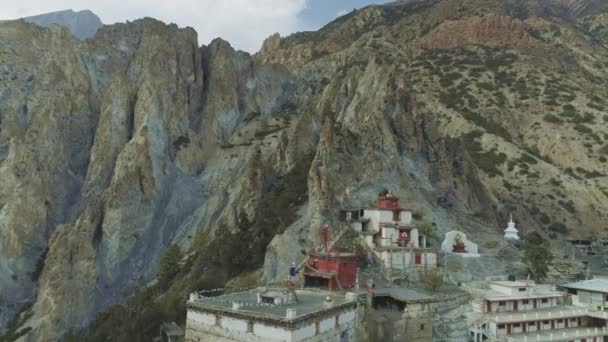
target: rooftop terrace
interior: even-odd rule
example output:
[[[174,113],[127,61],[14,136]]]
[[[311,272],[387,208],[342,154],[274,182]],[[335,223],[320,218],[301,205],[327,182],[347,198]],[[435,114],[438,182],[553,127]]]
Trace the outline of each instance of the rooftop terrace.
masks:
[[[554,297],[564,297],[564,294],[553,289],[553,287],[548,285],[536,285],[532,287],[526,287],[526,291],[518,292],[510,294],[495,290],[491,289],[478,289],[484,292],[485,299],[492,301],[512,300],[527,299],[549,298]],[[524,285],[519,286],[509,286],[512,287],[524,287]],[[495,284],[500,285],[498,282],[494,282]]]
[[[189,308],[197,310],[241,316],[246,316],[261,320],[271,320],[278,323],[291,323],[297,321],[306,319],[316,314],[333,311],[354,306],[356,302],[356,296],[332,292],[313,290],[295,290],[298,302],[278,305],[262,303],[258,303],[258,294],[260,291],[256,289],[248,291],[229,294],[216,297],[204,297],[193,294],[187,304]],[[295,309],[295,314],[288,319],[286,313],[287,309]],[[331,306],[326,303],[326,298],[329,294],[332,300]],[[273,291],[287,291],[281,289]],[[236,307],[234,303],[238,304]]]

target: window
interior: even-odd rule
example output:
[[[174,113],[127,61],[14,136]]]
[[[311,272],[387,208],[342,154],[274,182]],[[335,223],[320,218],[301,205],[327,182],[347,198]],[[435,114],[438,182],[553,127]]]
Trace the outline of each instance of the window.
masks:
[[[505,306],[505,304],[506,306],[505,301],[499,301],[499,306]]]
[[[521,292],[525,292],[526,290],[525,286],[524,288],[518,288],[518,291]]]
[[[271,304],[274,305],[275,303],[275,298],[267,296],[261,296],[262,302],[263,303],[267,304]]]
[[[253,329],[254,325],[253,321],[248,321],[247,326],[247,332],[252,333],[253,333]]]
[[[520,323],[515,323],[512,325],[516,328],[519,328],[520,327]]]
[[[536,326],[536,322],[529,322],[528,325],[531,326]]]
[[[339,318],[337,315],[335,318],[335,327],[338,328],[339,326]]]
[[[542,298],[541,301],[543,303],[548,303],[548,299],[546,298]]]
[[[216,319],[215,324],[217,326],[221,326],[222,320],[222,316],[216,315]]]
[[[319,322],[315,322],[315,335],[318,335],[320,331],[319,328]]]
[[[425,328],[425,325],[423,324],[420,325],[420,329],[422,332]]]
[[[530,302],[527,300],[522,300],[522,304],[525,305],[526,305]]]
[[[504,329],[505,328],[505,324],[499,324],[498,327],[498,329]]]

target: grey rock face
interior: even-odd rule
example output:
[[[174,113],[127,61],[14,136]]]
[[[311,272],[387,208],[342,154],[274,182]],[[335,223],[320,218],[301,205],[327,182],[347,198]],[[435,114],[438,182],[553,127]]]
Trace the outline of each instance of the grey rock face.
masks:
[[[46,27],[53,24],[56,24],[64,26],[68,28],[72,34],[80,39],[92,38],[98,30],[103,24],[98,16],[89,10],[84,10],[76,12],[72,10],[65,10],[22,18],[27,22]]]

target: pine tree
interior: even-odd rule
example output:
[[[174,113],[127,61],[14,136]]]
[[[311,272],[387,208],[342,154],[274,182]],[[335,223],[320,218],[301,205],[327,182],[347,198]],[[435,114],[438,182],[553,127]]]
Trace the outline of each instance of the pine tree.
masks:
[[[531,232],[525,236],[522,248],[524,253],[523,256],[523,261],[528,267],[532,276],[536,280],[541,280],[545,278],[548,270],[548,266],[552,258],[552,255],[549,249],[548,242],[537,232]]]
[[[159,263],[159,269],[157,275],[160,284],[166,285],[176,275],[179,270],[179,263],[182,258],[182,253],[177,245],[170,245],[166,250],[162,256]]]

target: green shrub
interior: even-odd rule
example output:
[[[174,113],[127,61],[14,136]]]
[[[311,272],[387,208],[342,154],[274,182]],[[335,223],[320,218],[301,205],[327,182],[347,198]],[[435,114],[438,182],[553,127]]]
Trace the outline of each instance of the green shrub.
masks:
[[[540,212],[539,215],[540,216],[539,219],[541,223],[545,224],[549,224],[550,222],[550,218],[546,213],[542,212]]]
[[[28,326],[24,327],[26,323],[33,315],[33,311],[31,311],[32,306],[34,302],[28,303],[19,308],[13,319],[6,324],[6,329],[3,335],[0,335],[0,342],[13,342],[21,337],[26,335],[32,328]]]
[[[188,136],[179,136],[173,143],[174,149],[177,151],[181,150],[183,148],[188,146],[190,142],[190,140]]]
[[[424,216],[424,212],[421,210],[415,210],[412,214],[412,219],[420,221]]]
[[[595,119],[595,116],[591,113],[587,112],[582,115],[576,115],[571,122],[574,123],[586,123],[593,124]]]
[[[474,154],[475,161],[477,162],[477,166],[485,172],[491,177],[497,176],[501,176],[504,174],[497,168],[505,162],[507,158],[506,154],[502,153],[496,153],[495,148],[487,152],[483,152]]]
[[[528,154],[525,154],[525,153],[520,156],[519,161],[523,162],[524,163],[531,164],[533,165],[538,163],[539,162],[535,158]]]
[[[565,209],[569,212],[573,214],[574,213],[576,213],[576,208],[573,201],[571,200],[567,201],[561,201],[561,200],[557,202]]]
[[[562,223],[558,222],[554,222],[547,228],[551,231],[557,233],[564,234],[568,233],[568,228]]]
[[[592,129],[583,124],[576,124],[574,127],[574,129],[581,133],[586,134],[594,132],[592,130]]]
[[[461,74],[457,72],[453,72],[446,74],[442,77],[440,81],[440,85],[445,88],[449,87],[451,85],[456,81],[461,78],[462,78],[462,74]]]
[[[602,105],[597,103],[591,102],[590,102],[586,105],[590,108],[594,109],[598,111],[604,111],[605,109],[606,108]]]
[[[420,281],[423,285],[425,289],[434,292],[441,288],[444,284],[443,275],[442,271],[438,269],[432,269],[425,272],[421,275]]]
[[[581,174],[586,178],[588,179],[600,177],[604,176],[605,175],[597,171],[591,171],[584,169],[580,167],[577,167],[576,170],[579,174]]]
[[[561,187],[562,185],[561,181],[557,179],[553,178],[551,178],[549,182],[551,182],[549,183],[555,187]]]

